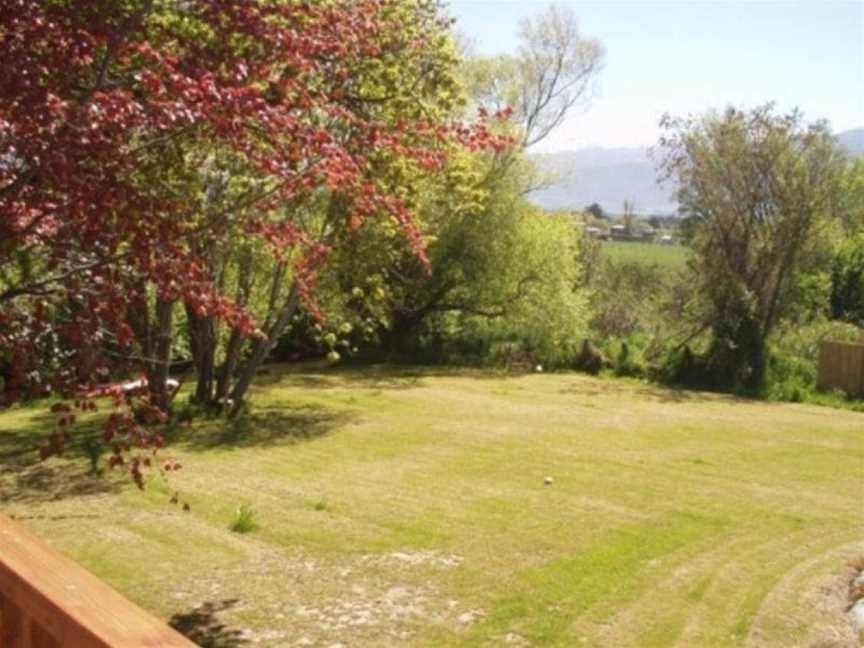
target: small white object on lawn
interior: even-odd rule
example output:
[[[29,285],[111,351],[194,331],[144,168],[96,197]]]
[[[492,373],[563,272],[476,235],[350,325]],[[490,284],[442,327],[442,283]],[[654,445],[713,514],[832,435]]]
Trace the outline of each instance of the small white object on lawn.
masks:
[[[553,482],[554,481],[552,477],[550,476],[546,476],[544,480],[544,483],[547,485],[551,485]]]
[[[124,393],[128,393],[143,389],[147,387],[148,381],[146,377],[141,377],[139,379],[122,383],[121,389]],[[180,385],[178,380],[170,377],[166,379],[165,386],[170,391],[174,391],[178,389]]]
[[[123,383],[121,388],[124,393],[128,393],[146,387],[147,383],[146,379],[142,378],[140,379]]]
[[[541,373],[543,372],[543,368],[542,364],[538,364],[537,366],[536,364],[535,370],[537,373]]]

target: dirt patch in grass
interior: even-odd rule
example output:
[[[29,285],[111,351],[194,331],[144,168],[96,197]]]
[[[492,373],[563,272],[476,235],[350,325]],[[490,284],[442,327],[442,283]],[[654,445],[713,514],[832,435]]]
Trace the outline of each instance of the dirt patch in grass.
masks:
[[[257,553],[230,570],[217,570],[176,587],[172,597],[178,610],[171,617],[170,624],[203,647],[232,648],[250,644],[261,646],[303,645],[312,646],[410,645],[419,627],[432,624],[459,631],[475,623],[485,614],[482,610],[470,608],[451,598],[424,576],[429,570],[454,569],[462,562],[458,556],[430,551],[407,551],[363,555],[352,561],[322,561],[298,557],[290,558],[263,545]]]
[[[422,566],[428,566],[449,568],[458,566],[463,560],[458,556],[429,550],[424,551],[402,552],[393,552],[388,554],[363,556],[360,561],[365,565],[370,565],[393,568],[408,568]]]

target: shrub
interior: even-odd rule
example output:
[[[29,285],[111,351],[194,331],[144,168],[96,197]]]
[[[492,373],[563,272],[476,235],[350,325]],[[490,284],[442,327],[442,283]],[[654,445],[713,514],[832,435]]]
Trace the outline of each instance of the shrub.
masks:
[[[249,506],[244,504],[239,507],[235,513],[235,517],[230,526],[230,530],[236,533],[243,534],[249,533],[257,529],[258,525],[255,519],[255,511]]]
[[[709,388],[713,386],[708,366],[704,358],[694,353],[688,344],[682,348],[674,349],[669,352],[661,364],[657,376],[660,381],[668,384],[682,386]]]
[[[859,338],[861,331],[855,326],[842,322],[821,319],[805,326],[798,326],[781,329],[771,340],[769,346],[770,352],[764,397],[774,400],[800,402],[812,399],[816,393],[818,353],[820,341],[829,340],[854,342]]]
[[[403,304],[396,305],[387,347],[393,352],[414,362],[431,362],[453,364],[509,365],[514,357],[530,357],[532,361],[550,368],[570,367],[587,326],[588,294],[582,286],[582,263],[579,253],[579,236],[569,219],[544,213],[526,205],[496,204],[495,207],[481,217],[463,219],[440,234],[430,249],[434,272],[414,289],[404,291]]]
[[[673,273],[657,264],[647,264],[630,261],[617,262],[611,259],[606,259],[593,270],[591,287],[594,291],[592,302],[593,314],[590,324],[592,330],[602,337],[624,337],[645,329],[647,322],[656,321],[660,302],[667,294]]]
[[[849,239],[842,244],[833,261],[831,273],[831,285],[830,304],[832,317],[846,321],[864,327],[864,233]]]
[[[620,349],[613,367],[614,374],[621,377],[633,377],[643,375],[644,371],[640,364],[634,360],[627,342],[621,342]]]
[[[592,375],[598,375],[604,365],[604,359],[602,355],[591,343],[588,339],[584,339],[582,344],[581,349],[574,362],[574,368],[578,370],[583,371]]]

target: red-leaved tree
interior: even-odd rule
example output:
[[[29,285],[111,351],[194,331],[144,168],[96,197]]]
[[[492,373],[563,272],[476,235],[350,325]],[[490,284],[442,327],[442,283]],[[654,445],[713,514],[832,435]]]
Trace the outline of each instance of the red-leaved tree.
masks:
[[[481,125],[451,123],[441,81],[455,62],[441,55],[440,35],[447,29],[435,6],[406,0],[356,0],[332,3],[228,0],[96,0],[75,4],[64,0],[0,0],[0,397],[2,406],[53,392],[76,400],[55,405],[59,426],[42,455],[61,452],[76,408],[91,411],[96,404],[85,395],[118,371],[149,366],[150,389],[132,405],[129,395],[115,390],[116,411],[106,420],[105,439],[114,449],[111,463],[128,465],[140,486],[142,469],[163,439],[151,424],[165,420],[168,353],[157,338],[143,359],[127,352],[135,334],[127,314],[155,301],[155,321],[170,325],[171,305],[182,300],[192,320],[223,319],[243,338],[256,340],[250,364],[231,389],[236,401],[242,401],[256,368],[300,303],[314,308],[315,275],[338,238],[333,231],[360,229],[370,220],[395,219],[420,259],[425,260],[423,243],[394,179],[407,177],[393,170],[409,168],[429,174],[441,168],[452,145],[500,149],[508,144]],[[290,259],[292,284],[275,320],[262,332],[243,307],[219,292],[207,256],[240,237],[264,240],[279,258]],[[309,228],[299,213],[325,199],[327,227]]]

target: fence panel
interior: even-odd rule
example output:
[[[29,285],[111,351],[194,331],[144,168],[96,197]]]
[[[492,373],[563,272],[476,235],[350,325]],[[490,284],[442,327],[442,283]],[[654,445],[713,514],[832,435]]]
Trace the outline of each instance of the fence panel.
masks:
[[[818,386],[822,389],[841,389],[851,396],[864,397],[864,344],[857,344],[829,341],[824,341],[820,345],[818,372]]]

